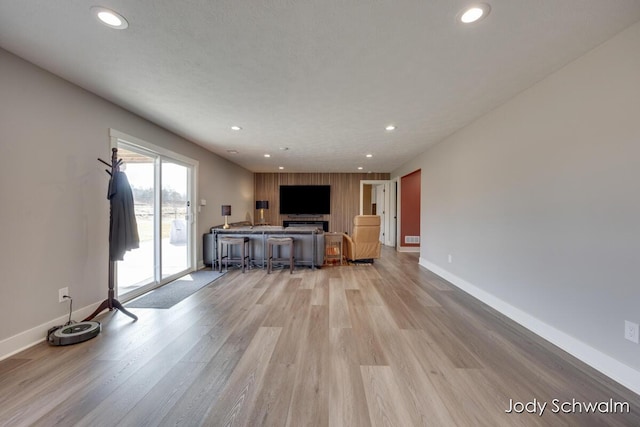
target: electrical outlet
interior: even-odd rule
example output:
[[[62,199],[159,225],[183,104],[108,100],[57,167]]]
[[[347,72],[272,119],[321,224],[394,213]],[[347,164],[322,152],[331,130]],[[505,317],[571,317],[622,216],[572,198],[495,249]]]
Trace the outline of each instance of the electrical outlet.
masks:
[[[452,263],[453,262],[453,258],[451,254],[449,254],[448,257],[448,263]]]
[[[635,343],[639,343],[639,325],[636,323],[628,321],[625,321],[625,328],[624,335],[625,339],[626,339]]]
[[[59,303],[61,303],[65,301],[67,299],[63,297],[65,296],[69,296],[69,292],[68,287],[63,288],[59,289],[58,295],[59,297]]]

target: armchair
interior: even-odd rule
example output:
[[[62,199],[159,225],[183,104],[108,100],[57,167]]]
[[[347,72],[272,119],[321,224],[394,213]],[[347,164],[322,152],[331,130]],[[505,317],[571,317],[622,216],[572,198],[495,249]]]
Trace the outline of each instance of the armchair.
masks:
[[[348,260],[359,260],[380,258],[381,244],[379,238],[381,221],[380,216],[374,215],[359,215],[354,217],[354,224],[352,236],[344,235],[345,245],[345,255]]]

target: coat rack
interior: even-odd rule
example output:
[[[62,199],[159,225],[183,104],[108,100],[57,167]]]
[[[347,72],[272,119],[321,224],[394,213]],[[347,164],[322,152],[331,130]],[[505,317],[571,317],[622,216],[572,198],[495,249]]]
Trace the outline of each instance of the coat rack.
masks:
[[[120,181],[118,174],[122,174],[119,169],[123,159],[117,159],[117,148],[112,148],[111,164],[103,160],[98,158],[98,160],[110,168],[105,170],[110,176],[108,196],[110,203],[110,218],[109,257],[108,280],[108,296],[92,314],[83,321],[90,321],[101,312],[106,309],[112,310],[117,309],[133,319],[138,321],[138,317],[124,308],[122,304],[115,298],[114,285],[114,280],[116,257],[114,257],[114,245],[120,245],[119,242],[114,241],[120,233],[115,230],[114,212],[115,194],[119,191],[127,190],[123,186],[124,184],[131,190],[125,176],[124,183]],[[137,226],[134,234],[137,241]],[[122,195],[117,196],[122,198]]]

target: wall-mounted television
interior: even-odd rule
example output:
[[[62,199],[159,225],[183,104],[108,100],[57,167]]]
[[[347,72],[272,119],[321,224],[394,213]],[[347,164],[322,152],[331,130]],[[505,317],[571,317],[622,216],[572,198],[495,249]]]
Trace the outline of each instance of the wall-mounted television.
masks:
[[[280,185],[280,214],[289,215],[313,215],[330,214],[330,185]]]

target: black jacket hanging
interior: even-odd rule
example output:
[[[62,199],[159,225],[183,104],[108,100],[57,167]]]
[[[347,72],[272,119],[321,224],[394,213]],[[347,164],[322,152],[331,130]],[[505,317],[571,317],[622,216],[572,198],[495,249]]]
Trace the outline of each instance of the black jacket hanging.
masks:
[[[125,173],[118,171],[113,171],[109,184],[107,197],[110,201],[110,221],[109,242],[110,260],[113,261],[123,260],[125,252],[139,247],[139,238],[135,214],[133,196],[131,188]]]

